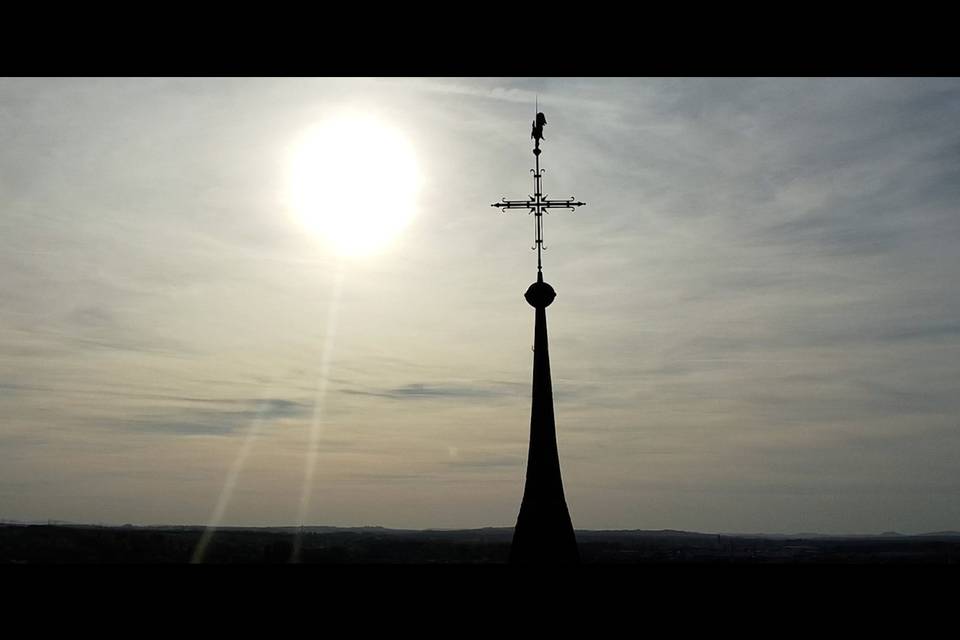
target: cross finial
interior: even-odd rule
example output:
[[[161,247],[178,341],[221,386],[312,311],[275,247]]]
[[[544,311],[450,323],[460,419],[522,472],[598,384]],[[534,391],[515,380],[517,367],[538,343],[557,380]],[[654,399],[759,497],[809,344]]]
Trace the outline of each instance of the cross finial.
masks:
[[[526,200],[508,200],[504,197],[501,202],[490,205],[504,211],[510,209],[527,209],[535,215],[536,228],[535,233],[535,245],[530,249],[537,249],[538,267],[538,278],[542,277],[541,249],[547,249],[543,245],[543,214],[547,209],[558,208],[574,210],[577,206],[583,206],[585,202],[575,201],[573,197],[565,200],[549,200],[542,192],[542,178],[543,170],[539,167],[540,141],[544,139],[543,134],[543,128],[547,123],[545,116],[542,112],[536,111],[532,129],[531,136],[534,140],[535,169],[530,169],[534,176],[535,193]],[[538,98],[534,109],[538,109]]]

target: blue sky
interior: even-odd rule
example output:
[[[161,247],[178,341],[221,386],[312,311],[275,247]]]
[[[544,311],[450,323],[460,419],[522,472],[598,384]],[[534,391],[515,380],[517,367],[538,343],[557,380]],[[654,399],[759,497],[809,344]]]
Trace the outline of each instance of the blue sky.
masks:
[[[559,445],[568,502],[575,527],[788,532],[932,531],[959,527],[960,380],[960,251],[960,82],[954,79],[279,78],[47,79],[0,79],[0,518],[122,523],[207,523],[221,501],[220,524],[274,525],[296,522],[312,426],[320,428],[308,520],[313,524],[424,527],[512,526],[520,504],[528,431],[533,313],[521,296],[536,274],[531,222],[522,211],[500,216],[489,203],[531,193],[529,127],[536,95],[547,117],[544,188],[552,198],[578,197],[588,206],[548,216],[543,274],[558,292],[549,319]],[[296,224],[282,196],[289,149],[309,127],[343,111],[373,114],[404,132],[415,148],[423,179],[413,220],[384,252],[346,260]],[[235,484],[224,501],[224,485],[235,467]]]

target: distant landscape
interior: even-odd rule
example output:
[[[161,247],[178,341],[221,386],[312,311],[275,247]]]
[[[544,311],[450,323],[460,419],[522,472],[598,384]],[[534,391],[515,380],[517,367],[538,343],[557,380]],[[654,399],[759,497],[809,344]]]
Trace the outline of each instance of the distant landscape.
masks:
[[[668,530],[619,530],[601,531],[581,530],[576,532],[582,564],[960,564],[960,532],[950,531],[906,535],[892,532],[873,535],[773,534],[715,534]],[[104,526],[63,523],[0,523],[0,564],[138,563],[163,564],[189,563],[205,528],[198,526]],[[460,530],[403,530],[378,527],[303,527],[299,562],[306,564],[502,564],[507,560],[513,529],[509,527]],[[203,562],[209,564],[280,564],[290,562],[297,527],[227,527],[218,529],[208,545]]]

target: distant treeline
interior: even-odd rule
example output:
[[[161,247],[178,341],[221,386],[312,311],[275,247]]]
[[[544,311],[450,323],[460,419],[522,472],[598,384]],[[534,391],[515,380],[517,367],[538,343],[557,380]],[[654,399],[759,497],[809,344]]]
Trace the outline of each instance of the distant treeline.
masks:
[[[577,538],[583,564],[689,563],[702,564],[731,563],[745,564],[768,563],[844,563],[953,564],[960,562],[960,535],[952,532],[919,536],[747,536],[704,534],[675,531],[577,531]],[[190,563],[204,530],[198,527],[122,527],[0,524],[0,563],[60,564],[79,563]],[[512,534],[510,527],[456,531],[404,531],[376,528],[343,529],[318,527],[304,530],[300,538],[299,562],[314,564],[490,564],[506,563]],[[230,528],[218,529],[207,546],[202,561],[213,564],[275,564],[291,562],[297,530],[293,528]]]

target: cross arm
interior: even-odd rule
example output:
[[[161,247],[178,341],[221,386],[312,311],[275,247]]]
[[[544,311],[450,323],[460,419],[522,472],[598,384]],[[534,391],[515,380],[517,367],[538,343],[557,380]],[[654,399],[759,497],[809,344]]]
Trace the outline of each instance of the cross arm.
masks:
[[[585,203],[580,201],[576,201],[572,198],[564,200],[541,200],[537,201],[532,197],[528,200],[508,200],[504,198],[501,202],[491,204],[492,207],[496,207],[502,210],[515,209],[528,209],[532,210],[554,208],[574,209],[576,207],[585,205]]]
[[[527,200],[508,200],[504,197],[501,202],[491,204],[492,207],[496,207],[502,209],[533,209],[536,205],[536,204],[532,196]]]
[[[543,208],[562,208],[573,209],[578,206],[584,206],[585,202],[575,201],[572,197],[565,200],[542,200],[539,206]]]

